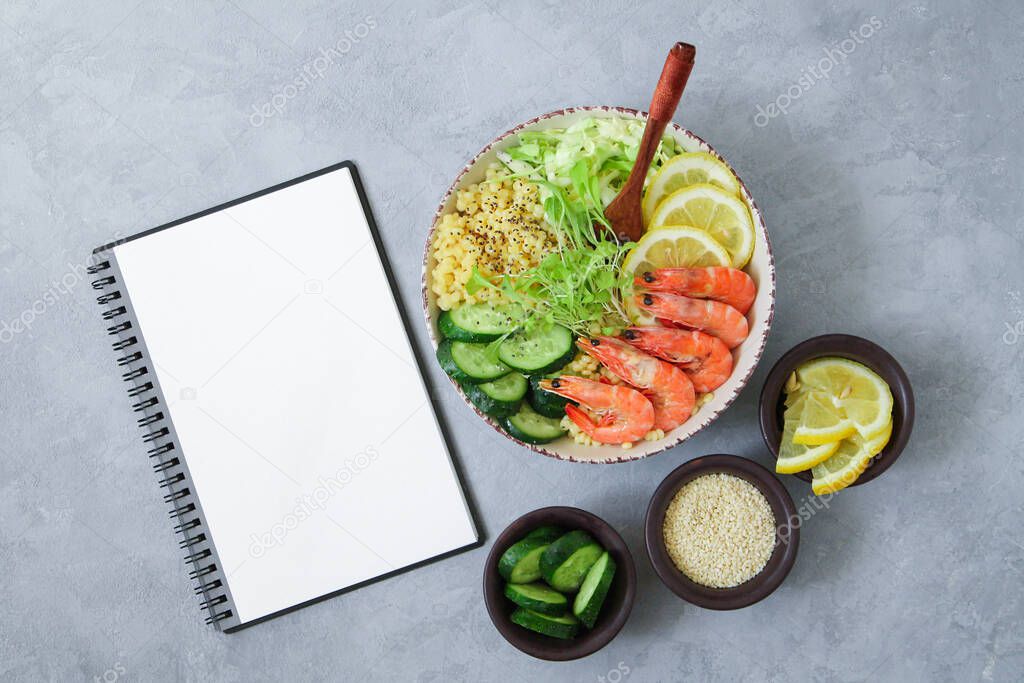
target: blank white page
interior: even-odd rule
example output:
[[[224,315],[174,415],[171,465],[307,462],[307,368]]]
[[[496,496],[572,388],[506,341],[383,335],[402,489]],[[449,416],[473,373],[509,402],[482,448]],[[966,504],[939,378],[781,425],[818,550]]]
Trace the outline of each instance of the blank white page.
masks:
[[[239,618],[244,623],[476,542],[476,531],[417,367],[349,168],[342,168],[115,247],[115,257],[164,396]]]

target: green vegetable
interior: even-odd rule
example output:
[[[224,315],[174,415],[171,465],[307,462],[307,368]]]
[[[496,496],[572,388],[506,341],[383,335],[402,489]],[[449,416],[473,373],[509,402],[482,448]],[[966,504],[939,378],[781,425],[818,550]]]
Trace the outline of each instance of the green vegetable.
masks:
[[[529,583],[541,578],[541,572],[539,567],[540,557],[550,543],[546,538],[532,537],[528,536],[508,548],[499,560],[498,569],[501,576],[512,583]]]
[[[574,601],[573,612],[588,628],[593,628],[610,587],[617,567],[606,550],[589,570]]]
[[[523,313],[518,305],[495,305],[488,303],[463,305],[450,311],[442,312],[438,322],[439,329],[445,337],[454,340],[469,342],[492,342],[514,331],[523,320]]]
[[[583,118],[565,129],[522,132],[519,136],[519,144],[499,153],[498,157],[514,174],[533,180],[542,180],[568,191],[570,201],[597,199],[604,207],[616,196],[627,178],[635,160],[645,125],[644,121],[630,118],[614,117],[610,118]],[[670,158],[683,151],[673,138],[666,135],[662,140],[651,167],[649,175]],[[585,192],[581,192],[573,176],[573,170],[580,161],[584,162],[589,179]]]
[[[510,617],[511,621],[525,628],[548,636],[566,639],[574,637],[579,632],[579,622],[573,615],[569,614],[558,616],[545,615],[519,606]]]
[[[468,383],[473,384],[495,380],[509,373],[511,369],[500,361],[489,356],[487,346],[482,344],[475,344],[445,339],[439,345],[437,351],[437,357],[441,366],[452,378],[461,383]]]
[[[525,584],[507,584],[505,590],[505,596],[518,605],[541,614],[557,616],[565,614],[568,609],[568,599],[562,594],[540,582]]]
[[[564,535],[549,545],[543,552],[540,558],[539,567],[542,575],[549,585],[561,592],[576,592],[590,569],[605,550],[588,534],[581,530],[574,530]]]
[[[462,383],[463,390],[472,403],[484,413],[497,418],[505,418],[513,415],[520,409],[520,401],[527,392],[527,379],[519,373],[512,372],[494,381],[477,384]]]

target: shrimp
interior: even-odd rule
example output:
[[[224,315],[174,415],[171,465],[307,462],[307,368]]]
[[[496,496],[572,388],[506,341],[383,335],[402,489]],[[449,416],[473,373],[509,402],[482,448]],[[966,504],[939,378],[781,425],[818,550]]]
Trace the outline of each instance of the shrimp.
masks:
[[[733,307],[715,300],[702,300],[671,294],[650,292],[636,295],[636,301],[640,308],[651,313],[658,318],[686,328],[700,330],[719,338],[731,349],[739,345],[750,334],[746,318]]]
[[[733,369],[733,357],[727,346],[717,337],[695,330],[682,330],[656,326],[628,328],[622,333],[622,337],[638,348],[659,358],[679,365],[690,379],[698,393],[706,393],[715,390],[729,378]]]
[[[615,375],[643,392],[654,406],[654,427],[667,432],[685,422],[692,414],[695,403],[695,394],[692,382],[679,368],[643,352],[622,340],[612,337],[599,337],[591,339],[580,338],[577,342],[577,346],[600,362]]]
[[[567,416],[584,432],[594,440],[602,443],[611,444],[629,443],[640,440],[653,428],[655,414],[653,404],[641,392],[624,385],[614,385],[569,375],[565,375],[557,378],[540,380],[539,385],[542,389],[579,402],[580,407],[568,403],[565,408]]]
[[[752,278],[741,270],[728,267],[698,267],[696,268],[664,268],[646,272],[635,277],[635,287],[652,291],[672,293],[690,297],[715,300],[730,305],[744,315],[748,312],[756,296],[756,287]]]

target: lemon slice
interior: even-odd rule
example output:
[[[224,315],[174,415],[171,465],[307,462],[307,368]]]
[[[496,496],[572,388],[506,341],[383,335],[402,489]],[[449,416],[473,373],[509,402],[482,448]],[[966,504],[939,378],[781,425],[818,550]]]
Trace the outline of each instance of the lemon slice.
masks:
[[[893,429],[893,423],[891,419],[890,421],[880,434],[871,439],[867,440],[867,447],[872,456],[874,456],[880,453],[888,443],[891,437]]]
[[[708,152],[693,152],[678,155],[668,160],[658,171],[648,185],[642,204],[645,223],[646,225],[660,201],[682,187],[703,183],[715,185],[736,196],[740,196],[739,182],[727,165]]]
[[[742,269],[750,260],[754,245],[754,230],[753,221],[747,206],[739,198],[712,184],[703,183],[684,187],[669,195],[660,201],[651,217],[650,224],[652,230],[666,225],[688,225],[705,230],[729,252],[731,259],[731,266]]]
[[[784,418],[784,425],[776,468],[776,472],[790,474],[810,469],[816,465],[830,458],[840,446],[840,441],[834,441],[815,446],[809,446],[793,443],[793,433],[802,420],[803,409],[807,399],[807,394],[801,394],[795,402],[787,408]]]
[[[881,433],[872,439],[864,439],[856,434],[842,441],[833,456],[812,468],[812,490],[817,495],[835,492],[854,483],[870,464],[871,458],[881,452],[890,439],[893,427],[891,419]]]
[[[893,402],[891,391],[885,381],[874,372],[862,364],[843,358],[820,358],[804,364],[797,371],[797,380],[802,390],[827,395],[832,405],[852,424],[863,439],[870,440],[882,434],[891,421]]]
[[[729,266],[730,260],[728,252],[706,232],[692,227],[674,226],[666,226],[656,230],[652,230],[645,233],[623,261],[622,271],[631,275],[640,274],[659,268],[672,267]],[[630,296],[626,296],[624,303],[627,312],[634,323],[640,325],[655,325],[657,320],[637,307]]]
[[[810,392],[806,396],[806,401],[798,424],[793,431],[793,444],[814,446],[826,444],[844,439],[857,433],[857,429],[853,422],[845,417],[826,393]]]

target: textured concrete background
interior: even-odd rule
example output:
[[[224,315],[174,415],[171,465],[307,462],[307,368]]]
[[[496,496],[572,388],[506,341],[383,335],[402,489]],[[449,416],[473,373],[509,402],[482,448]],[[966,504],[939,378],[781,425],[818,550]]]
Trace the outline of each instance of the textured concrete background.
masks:
[[[0,677],[12,680],[292,680],[324,678],[427,680],[1012,680],[1024,671],[1021,403],[1024,398],[1024,230],[1021,188],[1024,11],[1013,1],[884,3],[756,2],[534,3],[442,4],[187,2],[78,3],[6,1],[0,9],[0,327],[3,439],[0,444]],[[766,214],[779,266],[779,309],[764,363],[736,404],[715,425],[684,445],[647,461],[608,467],[575,466],[539,457],[504,443],[441,384],[440,406],[451,425],[489,539],[523,511],[550,504],[575,504],[603,516],[622,532],[636,557],[642,585],[632,617],[617,639],[597,655],[563,666],[535,661],[510,648],[490,625],[478,587],[486,547],[228,637],[204,627],[81,267],[94,246],[347,158],[359,163],[409,310],[417,317],[421,246],[436,200],[463,162],[498,132],[539,113],[570,105],[603,103],[645,108],[668,46],[679,38],[699,45],[698,63],[676,120],[710,141],[735,165]],[[911,446],[884,478],[838,496],[805,524],[796,568],[775,595],[748,610],[719,614],[684,605],[658,583],[640,541],[643,511],[654,488],[673,467],[699,454],[730,451],[769,464],[755,421],[756,394],[771,363],[800,339],[834,330],[878,340],[903,362],[917,390],[919,418]],[[810,500],[804,483],[786,478],[798,506]],[[316,57],[333,48],[333,63],[317,72]]]

